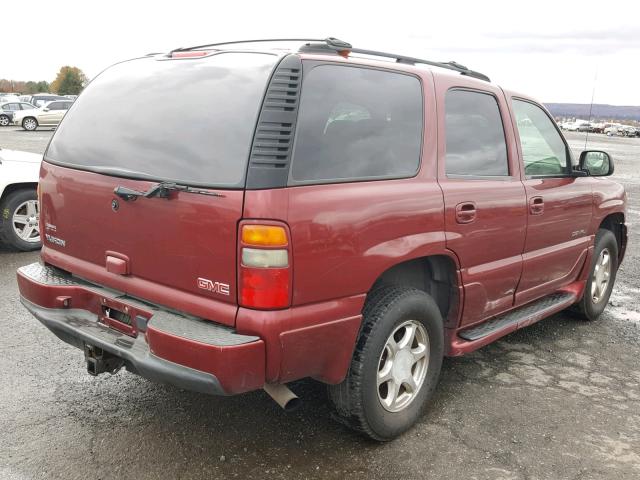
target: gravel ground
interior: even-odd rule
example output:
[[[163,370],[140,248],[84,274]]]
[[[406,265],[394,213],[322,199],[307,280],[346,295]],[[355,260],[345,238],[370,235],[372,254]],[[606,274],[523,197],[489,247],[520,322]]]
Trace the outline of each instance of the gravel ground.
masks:
[[[331,478],[392,478],[539,479],[640,479],[640,372],[639,239],[635,225],[640,215],[640,140],[591,135],[588,146],[609,151],[616,161],[616,177],[629,191],[630,246],[608,309],[597,323],[584,323],[562,313],[511,335],[466,357],[445,360],[441,384],[430,409],[415,428],[395,441],[381,445],[364,440],[331,420],[323,386],[310,381],[298,382],[291,387],[305,400],[296,413],[285,414],[262,391],[229,398],[210,397],[152,383],[126,372],[94,378],[86,375],[82,352],[60,342],[19,305],[14,269],[37,259],[37,253],[19,254],[0,251],[0,401],[0,479],[92,479]],[[42,152],[51,133],[47,131],[31,133],[0,128],[0,146]],[[584,134],[568,134],[570,144],[578,151],[584,146]]]

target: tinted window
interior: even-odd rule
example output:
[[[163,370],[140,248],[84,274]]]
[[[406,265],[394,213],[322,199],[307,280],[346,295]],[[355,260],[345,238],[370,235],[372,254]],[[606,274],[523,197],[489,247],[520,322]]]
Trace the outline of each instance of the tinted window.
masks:
[[[274,55],[253,53],[222,53],[203,58],[172,60],[149,57],[117,64],[94,79],[75,103],[56,132],[45,155],[47,160],[88,168],[120,170],[118,175],[159,180],[172,180],[193,185],[237,187],[242,186],[257,116],[268,79],[278,57]]]
[[[445,165],[447,174],[456,175],[483,176],[504,176],[509,174],[506,144],[503,126],[497,101],[492,95],[477,92],[460,90],[452,90],[447,92],[445,100],[446,130],[446,150]]]
[[[422,134],[422,95],[420,81],[412,76],[369,69],[326,65],[314,67],[305,75],[299,112],[291,177],[296,181],[324,181],[386,177],[405,177],[414,175],[418,168]]]
[[[60,110],[64,107],[63,106],[61,102],[53,102],[46,105],[46,107],[50,110]]]
[[[526,175],[563,175],[566,171],[568,163],[568,158],[566,146],[560,134],[547,114],[539,107],[526,101],[514,100],[513,105],[517,123],[518,132],[520,137],[524,166]]]
[[[21,103],[20,105],[23,110],[31,109],[35,108],[34,105],[33,105],[29,103]]]

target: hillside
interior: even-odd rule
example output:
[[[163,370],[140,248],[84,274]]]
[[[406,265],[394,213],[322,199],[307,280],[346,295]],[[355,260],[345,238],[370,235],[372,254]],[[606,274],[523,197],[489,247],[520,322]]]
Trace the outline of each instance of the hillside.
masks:
[[[603,104],[593,104],[592,119],[609,119],[632,120],[640,120],[640,106],[619,106]],[[590,104],[560,103],[547,103],[545,104],[553,116],[560,117],[564,117],[589,118]]]

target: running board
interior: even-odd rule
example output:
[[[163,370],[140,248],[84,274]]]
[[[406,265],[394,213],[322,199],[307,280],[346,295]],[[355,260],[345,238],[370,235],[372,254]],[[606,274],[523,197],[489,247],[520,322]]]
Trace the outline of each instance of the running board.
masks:
[[[462,339],[470,341],[476,341],[489,336],[497,332],[504,330],[512,331],[527,326],[568,307],[577,301],[577,295],[572,292],[560,291],[552,294],[496,317],[477,326],[460,332],[458,334]]]

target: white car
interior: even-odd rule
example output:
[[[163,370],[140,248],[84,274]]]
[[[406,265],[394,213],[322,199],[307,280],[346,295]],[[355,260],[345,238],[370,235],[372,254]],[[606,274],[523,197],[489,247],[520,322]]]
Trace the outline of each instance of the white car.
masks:
[[[26,152],[10,150],[0,148],[0,243],[4,247],[8,247],[16,250],[25,251],[35,250],[41,247],[41,242],[39,228],[39,206],[36,192],[42,155]]]

